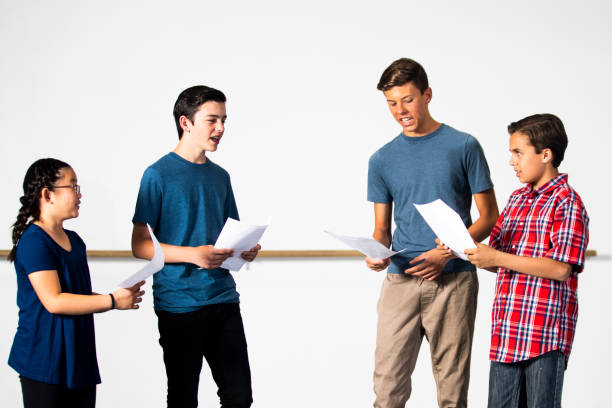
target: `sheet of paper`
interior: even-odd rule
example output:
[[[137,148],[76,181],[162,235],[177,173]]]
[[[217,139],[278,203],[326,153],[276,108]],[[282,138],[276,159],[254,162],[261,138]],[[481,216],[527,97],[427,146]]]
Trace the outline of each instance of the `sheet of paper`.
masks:
[[[460,216],[456,212],[440,199],[438,199],[430,203],[421,205],[413,204],[439,239],[450,248],[455,255],[464,260],[468,260],[467,256],[463,251],[468,248],[475,248],[474,242],[463,222]]]
[[[221,267],[234,271],[239,271],[246,261],[240,257],[242,252],[247,251],[256,246],[269,225],[257,226],[252,225],[230,218],[228,218],[214,246],[216,248],[230,248],[234,250],[234,255],[223,262]]]
[[[358,237],[338,235],[328,231],[323,231],[352,248],[357,250],[370,258],[379,259],[386,259],[405,250],[402,250],[397,252],[390,249],[372,238]]]
[[[147,227],[154,246],[154,257],[140,270],[119,284],[119,287],[128,288],[141,281],[146,279],[163,268],[165,261],[163,250],[149,225],[147,223]]]

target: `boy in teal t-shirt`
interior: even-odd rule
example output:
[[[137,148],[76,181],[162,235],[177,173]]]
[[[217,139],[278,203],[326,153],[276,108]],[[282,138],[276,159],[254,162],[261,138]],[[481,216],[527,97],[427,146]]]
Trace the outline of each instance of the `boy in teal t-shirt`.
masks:
[[[194,86],[183,91],[176,101],[173,112],[180,141],[176,148],[149,167],[143,175],[133,220],[132,250],[136,257],[151,259],[154,251],[146,226],[150,224],[163,248],[166,262],[164,268],[154,276],[153,293],[168,382],[167,407],[196,407],[199,378],[203,358],[206,358],[217,386],[222,406],[249,407],[252,402],[251,380],[246,341],[235,283],[228,270],[220,267],[223,261],[233,254],[233,249],[219,249],[212,247],[228,217],[239,219],[229,175],[226,171],[206,157],[206,152],[215,152],[224,134],[226,120],[225,95],[218,90],[204,86]],[[252,261],[260,249],[259,245],[241,254],[246,261]]]

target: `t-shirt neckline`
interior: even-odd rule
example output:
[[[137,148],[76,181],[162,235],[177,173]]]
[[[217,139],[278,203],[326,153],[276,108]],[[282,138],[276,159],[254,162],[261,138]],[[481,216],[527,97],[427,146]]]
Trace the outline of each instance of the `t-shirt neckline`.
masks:
[[[400,138],[405,141],[411,143],[418,143],[426,141],[431,139],[435,137],[440,133],[441,133],[442,129],[446,127],[445,123],[441,123],[439,127],[437,129],[430,133],[426,135],[417,137],[414,137],[406,136],[402,131],[399,135]]]

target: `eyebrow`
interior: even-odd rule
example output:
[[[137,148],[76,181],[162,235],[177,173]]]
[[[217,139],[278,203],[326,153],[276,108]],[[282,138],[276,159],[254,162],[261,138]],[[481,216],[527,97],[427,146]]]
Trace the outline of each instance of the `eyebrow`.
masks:
[[[407,95],[406,95],[400,98],[399,100],[403,101],[403,100],[407,98],[411,98],[415,97],[411,94]],[[389,102],[396,102],[396,100],[388,99],[386,100]]]
[[[210,114],[205,117],[210,118],[227,118],[227,115],[222,116],[213,114]]]

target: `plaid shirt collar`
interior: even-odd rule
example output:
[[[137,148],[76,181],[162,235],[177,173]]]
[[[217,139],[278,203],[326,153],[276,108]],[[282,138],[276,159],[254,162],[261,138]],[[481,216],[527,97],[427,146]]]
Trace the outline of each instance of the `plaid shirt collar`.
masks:
[[[521,195],[530,195],[534,197],[543,194],[549,194],[559,187],[563,185],[568,183],[568,175],[564,173],[560,173],[560,174],[554,177],[535,190],[533,188],[533,184],[528,184],[519,191]]]

